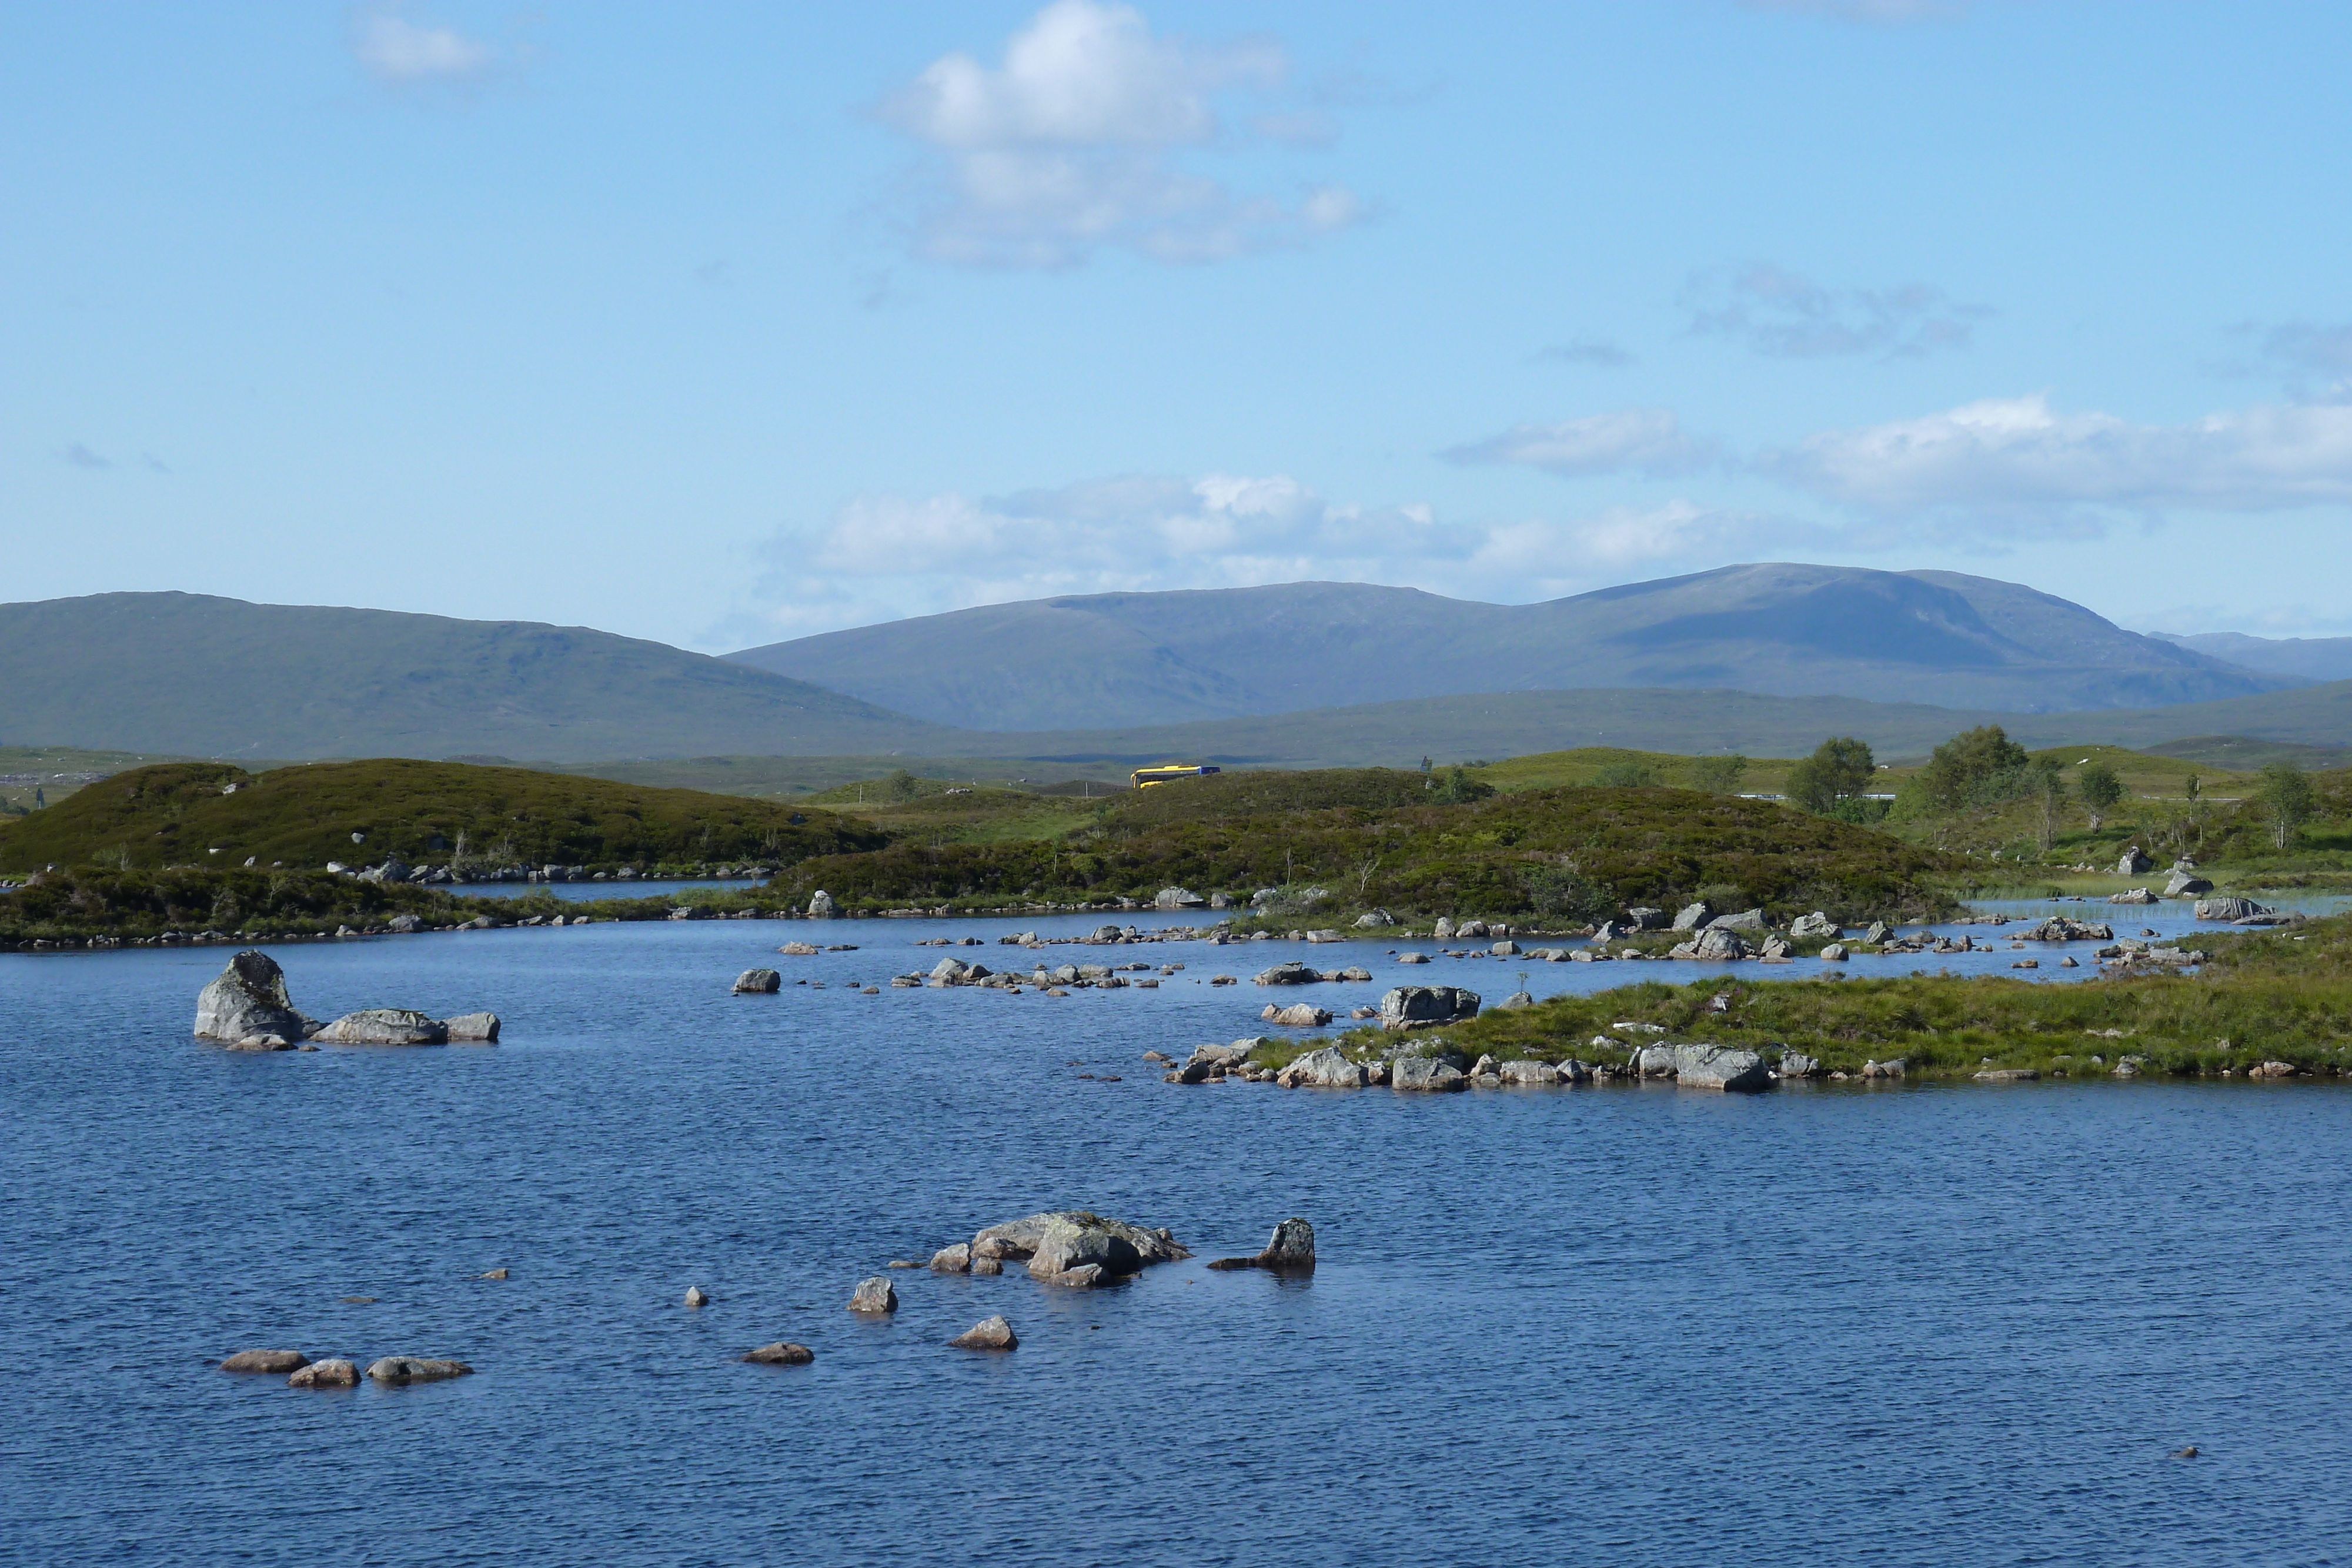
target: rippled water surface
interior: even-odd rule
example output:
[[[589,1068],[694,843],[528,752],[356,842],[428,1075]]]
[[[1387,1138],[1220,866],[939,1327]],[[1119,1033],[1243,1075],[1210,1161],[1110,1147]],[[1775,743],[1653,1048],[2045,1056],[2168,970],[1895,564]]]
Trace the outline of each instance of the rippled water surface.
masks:
[[[858,951],[783,960],[772,947],[809,926],[731,921],[512,930],[279,947],[298,1004],[320,1017],[371,1004],[502,1013],[500,1046],[232,1055],[189,1040],[194,993],[226,959],[222,949],[0,958],[0,1559],[22,1563],[2319,1563],[2352,1556],[2352,1377],[2340,1346],[2352,1281],[2341,1216],[2352,1093],[2323,1083],[1827,1086],[1732,1098],[1659,1087],[1401,1094],[1164,1085],[1139,1053],[1252,1032],[1265,992],[1194,983],[1293,956],[1371,967],[1373,984],[1315,988],[1327,1007],[1412,977],[1501,993],[1688,977],[1689,967],[1452,960],[1403,971],[1377,945],[1120,949],[1189,965],[1155,992],[850,991],[938,959],[914,937],[999,927],[846,921],[825,930]],[[868,1324],[843,1310],[856,1281],[1001,1219],[1067,1204],[1170,1227],[1202,1257],[1254,1250],[1286,1214],[1315,1222],[1323,1264],[1308,1282],[1174,1264],[1107,1292],[899,1272],[897,1318]],[[454,1354],[480,1370],[450,1385],[311,1395],[207,1364],[261,1344],[334,1355]],[[951,1352],[947,1338],[1000,1311],[1024,1339],[1008,1356]],[[813,1367],[743,1366],[741,1351],[782,1337],[817,1349]],[[763,961],[787,972],[782,996],[730,997],[734,973]]]

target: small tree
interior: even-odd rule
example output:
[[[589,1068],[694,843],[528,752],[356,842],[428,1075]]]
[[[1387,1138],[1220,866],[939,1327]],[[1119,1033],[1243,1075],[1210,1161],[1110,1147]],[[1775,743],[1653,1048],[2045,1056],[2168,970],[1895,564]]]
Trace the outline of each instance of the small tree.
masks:
[[[1784,789],[1790,800],[1816,814],[1828,814],[1843,801],[1864,794],[1875,772],[1874,758],[1867,744],[1856,738],[1848,737],[1829,738],[1791,769]]]
[[[2029,770],[2031,791],[2037,806],[2037,847],[2044,856],[2051,851],[2062,820],[2066,793],[2066,786],[2058,764],[2045,758]]]
[[[2103,760],[2095,760],[2083,767],[2076,775],[2075,790],[2089,814],[2090,825],[2095,831],[2102,826],[2105,816],[2123,799],[2125,791],[2121,782],[2112,768]]]
[[[1952,810],[1969,804],[1980,787],[1989,780],[2024,769],[2029,760],[2027,752],[1997,726],[1984,726],[1962,734],[1936,747],[1922,776],[1929,797],[1940,808]]]
[[[890,800],[902,802],[913,800],[919,791],[919,782],[911,772],[903,768],[892,772],[884,781],[884,791]]]
[[[2292,847],[2302,826],[2313,815],[2314,793],[2307,775],[2292,763],[2282,759],[2263,768],[2260,796],[2265,807],[2273,845],[2283,852]]]
[[[1739,754],[1707,756],[1694,760],[1689,768],[1694,787],[1704,791],[1727,794],[1735,793],[1748,766],[1748,759]]]

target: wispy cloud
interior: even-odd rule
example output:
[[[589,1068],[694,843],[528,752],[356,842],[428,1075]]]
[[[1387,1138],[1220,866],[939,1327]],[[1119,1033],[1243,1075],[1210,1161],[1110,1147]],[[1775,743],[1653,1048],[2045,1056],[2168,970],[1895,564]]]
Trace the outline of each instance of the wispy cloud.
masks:
[[[1820,434],[1757,460],[1757,468],[1817,496],[1885,517],[1942,511],[1978,512],[2079,531],[2081,507],[2158,513],[2176,509],[2252,512],[2352,501],[2352,405],[2256,405],[2174,425],[2137,424],[2104,413],[2062,413],[2042,395],[1979,401],[1928,416]]]
[[[1633,354],[1613,340],[1591,335],[1580,335],[1563,344],[1549,346],[1538,351],[1534,357],[1538,361],[1608,368],[1621,368],[1633,363]]]
[[[1486,440],[1449,449],[1443,455],[1459,464],[1521,464],[1569,477],[1631,471],[1656,476],[1690,473],[1719,461],[1722,448],[1714,439],[1687,433],[1673,410],[1638,408],[1549,423],[1522,423]]]
[[[2242,347],[2210,368],[2224,375],[2276,378],[2289,396],[2306,402],[2352,402],[2352,325],[2296,321],[2273,324],[2242,323],[2230,329],[2230,336]]]
[[[1974,322],[1991,313],[1989,307],[1955,302],[1932,284],[1912,283],[1887,288],[1832,288],[1767,262],[1733,268],[1717,268],[1694,275],[1682,291],[1681,303],[1691,311],[1688,329],[1696,335],[1729,338],[1765,356],[1798,359],[1870,354],[1891,358],[1915,358],[1969,345]]]
[[[72,466],[90,471],[111,471],[116,465],[113,462],[81,441],[77,440],[69,443],[58,452],[59,459]]]
[[[913,614],[1068,593],[1258,585],[1307,580],[1397,582],[1468,597],[1517,601],[1569,593],[1621,580],[1628,570],[1690,570],[1788,549],[1813,555],[1854,548],[1849,531],[1769,515],[1713,509],[1682,499],[1563,519],[1448,520],[1423,504],[1373,506],[1329,501],[1290,476],[1125,476],[1003,496],[869,494],[848,502],[822,529],[777,538],[757,592],[761,606],[714,629],[712,643],[767,641]]]
[[[880,117],[927,150],[908,216],[916,254],[931,260],[970,266],[1049,268],[1075,266],[1103,248],[1126,249],[1163,262],[1204,262],[1304,243],[1361,220],[1367,205],[1339,184],[1319,183],[1285,196],[1244,193],[1184,165],[1182,155],[1248,139],[1299,145],[1326,143],[1336,131],[1327,116],[1270,100],[1286,82],[1289,62],[1280,43],[1263,37],[1206,47],[1153,34],[1140,11],[1099,0],[1053,0],[1007,41],[1001,64],[992,68],[960,51],[941,57],[879,106]],[[1230,128],[1220,104],[1236,96],[1266,105],[1241,131]]]
[[[468,37],[448,25],[411,19],[397,4],[382,4],[362,8],[352,16],[351,47],[360,65],[379,80],[397,87],[477,82],[499,69],[505,59],[497,46]]]
[[[1880,24],[1898,24],[1946,19],[1960,16],[1969,9],[1968,0],[1740,0],[1749,9],[1815,15],[1848,21]]]

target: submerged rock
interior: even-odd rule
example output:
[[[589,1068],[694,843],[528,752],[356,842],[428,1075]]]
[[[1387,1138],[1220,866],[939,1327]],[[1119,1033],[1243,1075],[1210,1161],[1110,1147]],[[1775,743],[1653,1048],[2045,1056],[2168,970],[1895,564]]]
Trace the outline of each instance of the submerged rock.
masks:
[[[470,1365],[455,1360],[405,1356],[389,1356],[376,1360],[368,1366],[365,1375],[375,1381],[393,1385],[443,1380],[471,1375],[474,1370]]]
[[[312,1038],[324,1043],[410,1046],[446,1044],[450,1037],[447,1025],[421,1012],[397,1009],[371,1009],[347,1014],[320,1029]]]
[[[778,1365],[803,1365],[812,1364],[815,1355],[808,1346],[791,1342],[777,1342],[753,1349],[740,1359],[746,1364]]]
[[[235,1041],[259,1036],[278,1036],[293,1041],[304,1038],[306,1019],[291,1007],[281,967],[268,955],[255,948],[236,954],[219,976],[204,987],[198,999],[194,1032],[198,1037]]]
[[[951,1346],[965,1349],[1009,1351],[1018,1348],[1018,1336],[1007,1320],[1001,1315],[992,1315],[949,1342]]]

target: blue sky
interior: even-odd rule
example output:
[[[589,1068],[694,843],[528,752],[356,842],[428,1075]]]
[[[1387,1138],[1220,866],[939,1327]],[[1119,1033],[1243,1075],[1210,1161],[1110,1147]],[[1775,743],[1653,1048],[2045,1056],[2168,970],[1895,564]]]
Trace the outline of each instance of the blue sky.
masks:
[[[1958,570],[2033,583],[2139,629],[2343,634],[2352,486],[2352,15],[2336,6],[1852,0],[1403,7],[1239,4],[647,6],[418,0],[407,5],[14,5],[0,78],[0,513],[9,536],[0,600],[150,588],[592,625],[712,650],[967,604],[1065,592],[1348,578],[1514,602],[1755,559]]]

